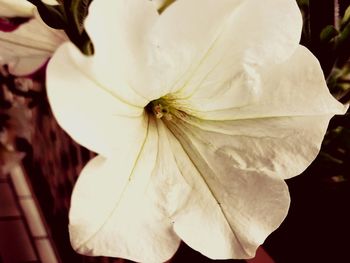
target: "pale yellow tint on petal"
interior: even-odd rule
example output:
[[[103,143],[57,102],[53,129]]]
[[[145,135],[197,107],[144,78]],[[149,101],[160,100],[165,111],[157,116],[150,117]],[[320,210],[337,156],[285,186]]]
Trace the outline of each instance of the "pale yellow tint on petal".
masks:
[[[252,102],[246,105],[239,107],[233,104],[231,106],[227,104],[216,104],[215,108],[209,108],[200,98],[197,102],[193,98],[192,110],[197,112],[197,116],[203,119],[218,120],[252,119],[269,117],[308,116],[333,114],[344,114],[347,108],[337,101],[329,92],[322,70],[318,61],[312,53],[303,46],[299,46],[293,55],[287,60],[280,64],[270,64],[256,72],[260,77],[260,85],[258,89],[257,95]],[[228,96],[222,99],[227,101],[234,98]]]
[[[147,105],[150,100],[154,99],[151,89],[153,89],[152,77],[153,75],[147,61],[147,51],[146,47],[148,39],[148,32],[158,17],[157,10],[151,1],[139,0],[101,0],[97,1],[93,1],[90,7],[90,14],[86,20],[86,29],[91,38],[95,48],[94,61],[91,70],[98,81],[113,92],[129,103],[143,107]]]
[[[83,56],[77,48],[72,43],[67,43],[57,50],[56,54],[50,61],[47,71],[47,88],[48,98],[54,115],[58,122],[68,133],[76,141],[89,149],[105,156],[109,156],[115,151],[128,150],[127,145],[136,143],[143,139],[147,125],[147,117],[144,113],[143,108],[136,107],[126,103],[113,94],[106,88],[95,82],[94,75],[87,75],[84,67],[90,63],[91,58]]]
[[[234,167],[229,157],[223,158],[219,157],[212,147],[203,141],[196,140],[191,133],[174,126],[169,126],[171,131],[164,129],[160,135],[167,137],[173,153],[168,157],[174,159],[182,178],[186,183],[190,192],[184,201],[180,202],[177,211],[172,215],[176,232],[186,244],[204,255],[213,259],[244,258],[249,258],[253,256],[256,249],[272,231],[278,227],[286,215],[289,205],[289,197],[287,187],[283,180],[266,176],[253,171],[242,171]],[[269,212],[273,210],[273,215]]]
[[[125,258],[140,262],[165,262],[175,253],[181,241],[173,231],[171,220],[165,212],[158,204],[165,205],[162,195],[153,190],[152,181],[160,180],[153,172],[159,157],[158,149],[159,145],[157,128],[154,121],[150,119],[147,135],[140,149],[133,154],[120,152],[107,159],[102,159],[98,157],[89,163],[80,176],[73,193],[70,214],[70,232],[72,245],[80,253],[96,256],[100,255]],[[156,202],[149,197],[150,193],[157,194]],[[140,145],[130,145],[133,149],[137,149]]]

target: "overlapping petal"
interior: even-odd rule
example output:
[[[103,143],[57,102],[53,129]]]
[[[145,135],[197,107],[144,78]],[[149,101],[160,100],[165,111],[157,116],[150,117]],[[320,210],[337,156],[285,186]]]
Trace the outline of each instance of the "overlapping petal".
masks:
[[[115,151],[125,150],[125,154],[128,154],[128,145],[144,139],[147,125],[147,117],[144,113],[143,108],[131,105],[121,99],[107,88],[95,80],[94,75],[88,75],[85,71],[85,66],[91,63],[92,58],[83,56],[78,49],[71,43],[67,43],[58,49],[55,55],[49,63],[47,71],[47,88],[48,98],[55,117],[60,125],[79,143],[93,151],[104,155],[109,156]]]
[[[209,156],[209,152],[217,156],[212,160],[208,157],[213,163],[229,163],[233,169],[243,171],[252,171],[272,177],[283,179],[287,179],[299,174],[311,163],[318,153],[330,119],[334,114],[311,116],[281,117],[228,121],[204,121],[199,119],[191,118],[167,122],[169,127],[185,134],[188,141],[198,141],[203,147],[207,147],[208,152],[203,152],[201,156]]]
[[[199,92],[198,96],[205,94],[210,97],[221,90],[223,85],[233,85],[230,91],[230,102],[213,98],[214,102],[223,104],[240,106],[248,103],[255,97],[258,87],[256,82],[255,69],[269,63],[287,59],[297,47],[300,36],[301,26],[301,16],[295,1],[285,0],[253,1],[255,0],[242,1],[238,0],[222,1],[218,4],[216,0],[190,0],[188,1],[177,1],[161,15],[151,33],[153,44],[150,52],[159,67],[159,78],[163,78],[163,84],[168,88],[167,92],[178,92],[177,96],[185,100],[195,92]],[[198,5],[202,7],[197,10]]]
[[[112,158],[105,159],[101,157],[96,157],[85,167],[76,184],[72,197],[72,203],[70,211],[70,232],[72,245],[79,252],[85,254],[121,257],[140,262],[165,262],[175,253],[181,241],[172,229],[172,222],[168,215],[162,207],[164,206],[163,197],[161,192],[152,191],[152,181],[160,179],[153,172],[157,161],[166,157],[159,157],[165,152],[158,152],[158,134],[154,119],[150,119],[147,136],[140,150],[134,155],[126,154],[121,151]],[[151,198],[147,198],[148,193],[156,195],[155,201]],[[158,163],[164,168],[168,169],[162,163]]]
[[[230,90],[242,88],[235,83],[223,83],[218,90],[216,94],[203,92],[195,94],[189,99],[192,110],[197,112],[197,116],[204,119],[219,120],[226,120],[290,116],[298,116],[330,114],[341,114],[345,112],[346,108],[332,97],[327,87],[323,73],[318,61],[312,53],[303,46],[299,46],[293,55],[287,60],[280,64],[270,64],[256,72],[256,77],[260,83],[257,87],[256,94],[250,102],[245,105],[241,105],[233,103],[229,104],[230,100],[240,99],[241,97],[234,98],[235,91]],[[238,93],[242,91],[236,91]]]
[[[149,61],[155,72],[159,73],[155,77],[162,88],[163,94],[159,94],[160,97],[172,91],[180,89],[203,63],[211,52],[221,36],[225,23],[230,15],[234,12],[243,1],[239,0],[224,0],[218,5],[216,1],[210,0],[201,1],[193,0],[187,1],[176,1],[168,8],[161,15],[150,32]],[[198,4],[202,7],[197,10]],[[215,54],[217,57],[221,55]]]

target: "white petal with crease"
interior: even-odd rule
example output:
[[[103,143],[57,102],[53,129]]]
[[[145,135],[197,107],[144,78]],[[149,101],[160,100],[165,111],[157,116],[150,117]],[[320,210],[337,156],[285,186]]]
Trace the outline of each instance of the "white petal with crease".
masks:
[[[91,161],[81,174],[73,192],[70,213],[70,232],[72,245],[79,252],[85,254],[121,257],[140,262],[163,262],[169,259],[175,252],[179,246],[180,240],[172,230],[172,221],[158,204],[165,205],[160,194],[154,203],[148,196],[153,180],[159,180],[152,174],[158,157],[158,134],[154,120],[150,120],[147,136],[139,153],[125,155],[122,151],[111,158],[105,159],[98,157]],[[136,149],[139,145],[130,145]],[[154,190],[152,194],[158,194]]]
[[[212,50],[216,43],[217,39],[220,35],[223,26],[229,15],[234,12],[242,1],[240,0],[222,0],[219,5],[214,0],[187,0],[185,1],[176,1],[169,7],[162,14],[156,22],[150,33],[149,39],[152,43],[149,47],[149,58],[150,64],[158,74],[154,76],[162,89],[164,95],[171,91],[176,91],[186,84],[189,79],[203,62],[208,62],[207,56]],[[215,58],[223,54],[219,50],[219,54]],[[192,15],[195,9],[197,15]],[[201,8],[197,10],[199,4]]]
[[[136,107],[128,104],[112,94],[104,87],[95,82],[93,75],[87,75],[83,70],[84,66],[90,62],[91,58],[83,56],[77,48],[72,43],[67,43],[62,46],[51,60],[48,66],[47,73],[47,88],[48,98],[53,112],[59,124],[79,143],[91,150],[109,157],[113,151],[119,151],[124,148],[127,154],[127,145],[137,141],[143,140],[147,123],[147,117],[144,113],[143,108]]]
[[[188,141],[201,143],[201,145],[207,145],[208,149],[200,155],[209,157],[211,152],[213,160],[208,157],[211,162],[224,165],[225,163],[230,164],[233,170],[244,172],[245,171],[251,171],[268,176],[281,179],[287,179],[297,175],[304,171],[316,157],[320,149],[322,141],[327,129],[329,121],[333,115],[310,116],[265,118],[245,120],[225,121],[209,121],[199,120],[194,118],[183,121],[178,120],[169,123],[169,127],[180,131],[185,134]]]
[[[158,16],[157,10],[151,1],[139,0],[101,0],[97,1],[93,1],[90,7],[90,14],[86,20],[86,29],[91,37],[95,50],[94,61],[91,68],[98,81],[125,100],[136,105],[145,106],[150,100],[155,98],[150,94],[152,85],[150,78],[151,74],[146,59],[146,51],[147,35],[149,30]]]
[[[212,99],[204,101],[209,108],[212,103],[228,105],[228,103],[239,106],[244,105],[254,99],[258,83],[256,83],[255,68],[262,67],[270,63],[287,59],[297,47],[301,31],[301,14],[294,0],[277,0],[259,1],[251,0],[243,1],[239,0],[221,1],[219,5],[215,0],[189,0],[185,1],[176,1],[161,15],[151,32],[151,39],[153,43],[150,53],[153,54],[154,64],[158,66],[159,78],[163,81],[162,85],[168,87],[167,91],[177,92],[176,96],[185,100],[192,95],[200,98],[206,95]],[[215,97],[211,96],[224,86],[234,84],[229,94],[222,96],[222,92]],[[230,102],[225,101],[223,97],[230,97]],[[194,10],[196,10],[196,15],[193,15]],[[197,10],[196,6],[202,6]]]
[[[250,104],[240,107],[233,104],[230,107],[225,104],[215,103],[215,108],[209,108],[205,102],[211,97],[207,97],[203,100],[197,98],[193,98],[192,109],[200,118],[214,120],[225,120],[246,119],[272,117],[316,115],[329,114],[341,114],[345,113],[347,108],[333,98],[328,89],[322,70],[318,61],[311,52],[302,46],[299,46],[295,53],[286,61],[281,64],[272,64],[258,71],[261,79],[261,84],[257,93],[258,95]],[[224,100],[228,101],[235,98],[228,96],[223,96]]]
[[[172,216],[176,233],[192,248],[213,259],[248,258],[254,255],[256,249],[272,231],[278,227],[286,215],[289,205],[288,189],[284,181],[251,171],[243,171],[234,167],[229,157],[223,155],[217,156],[210,146],[203,142],[194,139],[193,135],[171,126],[172,133],[165,130],[160,135],[168,138],[173,154],[168,158],[173,158],[183,179],[187,183],[190,193],[185,202],[180,202],[177,211]]]

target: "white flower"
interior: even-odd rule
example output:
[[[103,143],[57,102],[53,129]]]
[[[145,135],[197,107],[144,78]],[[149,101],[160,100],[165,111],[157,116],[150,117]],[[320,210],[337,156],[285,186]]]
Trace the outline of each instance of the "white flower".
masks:
[[[67,35],[61,30],[55,30],[47,26],[41,19],[36,9],[36,7],[25,0],[0,0],[0,17],[14,17],[21,16],[33,18],[26,23],[19,26],[19,28],[11,32],[0,32],[0,65],[8,64],[10,73],[17,75],[27,75],[34,72],[42,66],[52,55],[59,45],[66,41],[67,41]],[[45,3],[52,4],[56,1],[50,0],[46,0]]]
[[[175,254],[181,239],[194,249],[213,259],[253,257],[256,249],[280,224],[286,216],[290,202],[288,188],[283,180],[300,174],[317,155],[330,118],[335,114],[344,113],[345,107],[332,98],[328,90],[318,60],[306,49],[298,44],[302,22],[300,13],[294,0],[178,0],[159,16],[153,4],[147,0],[94,0],[85,26],[94,44],[96,54],[92,57],[84,57],[70,42],[59,48],[49,64],[47,84],[49,100],[55,116],[62,127],[78,142],[99,155],[88,163],[80,175],[73,193],[69,218],[71,242],[78,253],[119,257],[144,262],[163,262]]]

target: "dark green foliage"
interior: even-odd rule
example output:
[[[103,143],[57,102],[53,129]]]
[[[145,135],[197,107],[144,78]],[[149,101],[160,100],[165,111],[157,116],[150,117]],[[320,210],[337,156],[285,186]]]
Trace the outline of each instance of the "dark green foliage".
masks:
[[[340,116],[335,116],[331,121],[319,154],[315,160],[303,174],[287,181],[291,196],[291,205],[288,216],[279,229],[269,236],[264,246],[276,262],[290,263],[299,262],[317,262],[321,263],[336,262],[350,262],[347,239],[350,234],[350,216],[348,212],[350,197],[350,114]],[[320,61],[326,77],[328,86],[332,94],[343,103],[350,103],[350,0],[335,1],[331,0],[298,0],[299,5],[303,12],[304,20],[302,43],[312,51]]]
[[[46,24],[51,27],[55,29],[65,29],[66,25],[64,10],[63,10],[62,6],[58,5],[53,5],[55,6],[45,4],[39,0],[27,0],[36,6],[41,17]]]
[[[84,28],[84,21],[88,13],[88,9],[90,4],[93,0],[65,0],[63,4],[53,6],[45,4],[39,0],[27,0],[37,7],[40,15],[44,22],[49,26],[55,29],[60,29],[64,30],[69,38],[84,54],[88,55],[92,55],[94,51],[93,49],[93,45],[87,33]]]

